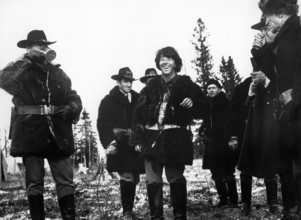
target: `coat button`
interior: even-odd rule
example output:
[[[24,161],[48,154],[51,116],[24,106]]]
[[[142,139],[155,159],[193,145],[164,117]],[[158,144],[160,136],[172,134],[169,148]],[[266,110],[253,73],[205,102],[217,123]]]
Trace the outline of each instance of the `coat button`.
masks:
[[[267,102],[267,106],[268,105],[271,103]]]
[[[47,139],[47,142],[50,143],[52,141],[49,139]]]
[[[43,103],[46,102],[46,99],[43,98],[42,101]]]

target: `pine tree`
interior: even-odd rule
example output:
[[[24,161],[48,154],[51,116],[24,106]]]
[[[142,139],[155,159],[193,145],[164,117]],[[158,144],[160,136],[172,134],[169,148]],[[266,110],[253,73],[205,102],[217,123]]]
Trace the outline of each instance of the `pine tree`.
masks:
[[[240,83],[242,79],[238,73],[238,72],[235,67],[234,62],[231,56],[229,56],[228,59],[228,61],[225,61],[224,57],[222,57],[220,67],[219,67],[222,80],[221,80],[226,94],[230,99],[232,98],[232,94],[234,89],[236,85]]]
[[[200,17],[197,22],[197,26],[194,30],[195,33],[193,34],[194,40],[191,41],[192,45],[193,44],[196,51],[196,57],[192,62],[195,66],[194,70],[195,69],[197,73],[198,77],[196,81],[200,84],[201,88],[203,88],[204,89],[206,84],[210,78],[215,78],[214,74],[212,71],[213,66],[213,62],[212,57],[210,53],[209,46],[207,43],[207,38],[209,34],[203,21],[202,21]]]
[[[97,143],[96,139],[96,135],[92,128],[90,117],[88,112],[84,109],[82,113],[82,117],[80,119],[79,123],[75,126],[74,133],[75,143],[76,147],[76,151],[73,157],[74,159],[74,164],[78,166],[78,163],[84,163],[87,167],[91,167],[91,165],[97,162],[98,156]]]

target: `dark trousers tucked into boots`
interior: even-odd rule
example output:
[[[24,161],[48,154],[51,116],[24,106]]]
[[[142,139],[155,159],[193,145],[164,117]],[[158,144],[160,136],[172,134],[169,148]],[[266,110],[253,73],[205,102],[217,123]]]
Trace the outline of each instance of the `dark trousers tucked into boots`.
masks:
[[[59,199],[58,201],[61,213],[62,219],[65,220],[75,220],[75,205],[74,196],[73,194],[69,194]]]
[[[225,182],[221,180],[214,180],[216,188],[219,198],[220,201],[219,202],[217,205],[218,209],[219,208],[228,204],[228,192],[226,182]]]
[[[124,180],[120,180],[120,181],[121,201],[123,209],[123,214],[130,213],[132,213],[133,208],[134,204],[135,195],[136,185],[134,182],[129,182]]]
[[[149,202],[150,210],[150,215],[152,220],[159,220],[164,219],[163,214],[163,185],[160,183],[155,183],[151,184],[147,184],[147,190]]]
[[[44,202],[43,195],[31,195],[29,196],[28,197],[29,207],[32,220],[43,220],[45,219],[44,206]]]
[[[176,182],[170,183],[171,202],[172,202],[174,218],[176,220],[186,220],[187,199],[187,192],[186,181],[184,182]]]
[[[266,186],[266,190],[267,202],[269,206],[269,210],[272,214],[276,214],[277,213],[279,209],[278,208],[277,191],[277,181],[276,177],[272,177],[274,178],[265,178],[264,181]]]
[[[228,195],[230,203],[230,205],[237,206],[238,204],[238,197],[237,188],[236,181],[235,179],[233,180],[226,181],[226,183],[228,190]]]
[[[251,210],[251,203],[252,185],[252,176],[251,176],[247,174],[242,173],[240,174],[241,186],[241,199],[243,204],[241,212],[242,217],[243,216],[248,216]]]

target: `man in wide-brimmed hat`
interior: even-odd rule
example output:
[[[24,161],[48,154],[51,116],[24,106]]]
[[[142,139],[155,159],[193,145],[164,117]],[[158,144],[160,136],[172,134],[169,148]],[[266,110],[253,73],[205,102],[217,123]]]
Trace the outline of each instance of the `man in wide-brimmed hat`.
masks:
[[[45,219],[43,196],[44,186],[44,159],[47,158],[56,186],[59,206],[61,211],[62,219],[75,219],[74,183],[73,182],[73,169],[70,156],[75,151],[72,127],[72,123],[76,123],[78,121],[82,107],[81,100],[76,91],[71,89],[71,81],[69,78],[58,65],[54,65],[50,62],[55,56],[54,50],[48,54],[49,50],[48,45],[55,43],[47,40],[45,33],[41,30],[34,30],[28,33],[27,40],[22,40],[18,42],[17,46],[21,48],[26,48],[27,52],[23,55],[21,59],[11,63],[0,72],[0,87],[13,96],[13,102],[14,106],[12,113],[10,135],[12,140],[11,145],[10,154],[15,157],[23,157],[26,172],[25,173],[26,185],[31,218],[34,219]]]
[[[148,68],[147,70],[146,68],[145,75],[146,76],[141,77],[140,80],[142,83],[147,84],[148,84],[148,82],[156,76],[158,75],[156,71],[156,69],[152,68]]]
[[[139,181],[139,174],[144,172],[142,161],[139,161],[138,154],[135,150],[135,147],[129,145],[129,137],[131,133],[131,126],[133,110],[138,98],[138,93],[132,90],[132,84],[135,79],[133,78],[133,74],[129,67],[124,67],[119,70],[118,74],[111,76],[112,79],[116,80],[117,84],[110,92],[108,95],[103,98],[100,104],[98,113],[97,126],[101,143],[106,150],[107,158],[107,168],[108,172],[118,172],[120,179],[120,183],[121,201],[123,209],[124,219],[139,219],[133,212],[136,186]]]

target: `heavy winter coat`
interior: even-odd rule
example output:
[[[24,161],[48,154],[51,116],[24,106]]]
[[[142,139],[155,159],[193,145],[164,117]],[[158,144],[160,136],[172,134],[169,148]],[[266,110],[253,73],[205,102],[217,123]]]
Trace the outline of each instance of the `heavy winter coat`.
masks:
[[[48,157],[61,155],[62,156],[70,156],[74,151],[74,143],[72,127],[72,122],[77,122],[82,108],[81,100],[75,91],[71,89],[71,82],[69,78],[58,65],[54,65],[50,63],[44,63],[43,66],[36,65],[23,58],[23,59],[10,64],[0,72],[0,87],[13,96],[12,102],[16,106],[34,106],[39,105],[70,106],[73,110],[71,120],[63,121],[57,114],[50,115],[56,140],[50,135],[49,126],[45,115],[24,115],[12,114],[11,125],[11,137],[12,141],[10,154],[13,156],[37,156]]]
[[[138,98],[138,93],[132,90],[131,92],[132,100],[129,104],[128,98],[120,91],[118,85],[112,89],[108,95],[103,98],[100,104],[98,113],[97,126],[98,131],[101,143],[105,149],[112,141],[116,140],[117,144],[117,155],[109,155],[107,159],[107,170],[110,172],[121,172],[126,171],[143,173],[144,169],[143,164],[138,158],[138,153],[134,150],[134,146],[129,146],[129,136],[125,136],[121,139],[117,140],[112,129],[116,128],[127,129],[131,128],[131,124],[133,112],[133,110]]]
[[[291,16],[285,23],[272,44],[266,45],[259,50],[252,50],[253,55],[260,68],[271,81],[266,89],[263,87],[257,91],[257,94],[250,107],[247,126],[239,161],[238,168],[242,171],[257,177],[270,177],[275,174],[290,172],[292,171],[291,156],[292,151],[291,144],[292,137],[288,129],[289,127],[285,116],[280,120],[276,120],[274,116],[275,111],[273,105],[276,95],[277,89],[281,93],[294,87],[294,79],[300,77],[300,72],[298,68],[300,61],[299,57],[300,47],[300,21],[298,16]],[[299,93],[294,93],[293,101],[300,99]],[[285,107],[290,107],[291,103]]]
[[[226,96],[224,92],[220,92],[216,97],[210,98],[211,104],[211,108],[210,117],[206,118],[202,126],[205,130],[204,133],[207,138],[204,140],[205,146],[205,151],[203,161],[203,169],[209,169],[215,172],[226,173],[233,173],[236,164],[234,160],[235,151],[231,150],[228,146],[228,140],[226,136],[226,124],[228,112],[228,109],[230,101]]]
[[[170,96],[166,106],[165,116],[162,124],[181,126],[178,128],[168,129],[159,131],[145,129],[146,125],[151,126],[157,124],[159,115],[160,106],[163,100],[164,88],[167,85],[161,76],[157,76],[141,91],[134,115],[133,123],[135,134],[132,138],[132,142],[136,144],[142,144],[142,157],[156,158],[164,164],[169,163],[177,163],[191,165],[193,158],[192,134],[190,130],[187,130],[187,127],[194,118],[204,118],[209,112],[209,105],[208,100],[200,88],[200,87],[191,81],[190,77],[186,76],[177,76],[176,80],[170,89]],[[179,105],[185,98],[189,98],[192,100],[193,104],[192,108],[187,109]]]

